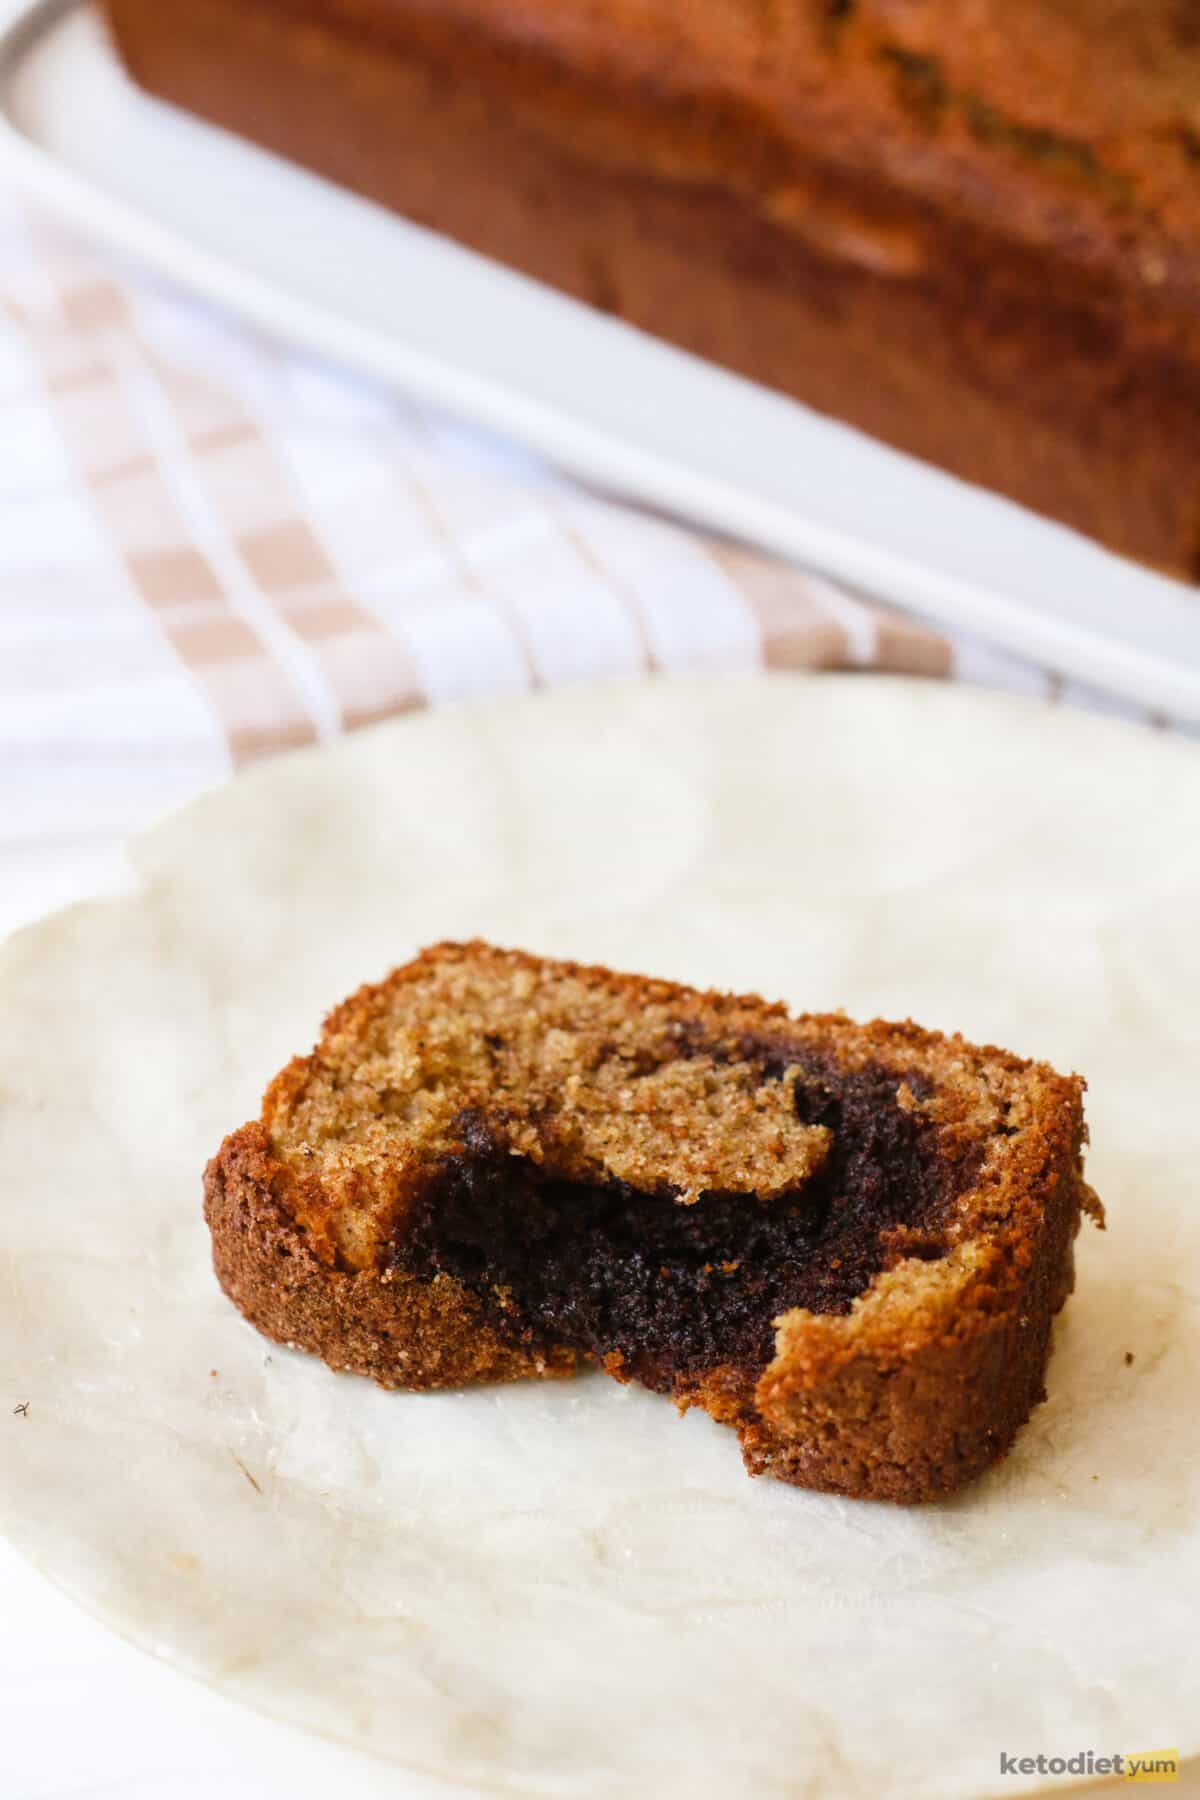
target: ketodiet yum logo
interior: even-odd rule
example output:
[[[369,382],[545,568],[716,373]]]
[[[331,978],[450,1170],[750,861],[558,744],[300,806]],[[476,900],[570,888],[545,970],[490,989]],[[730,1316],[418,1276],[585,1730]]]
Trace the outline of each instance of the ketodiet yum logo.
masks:
[[[1069,1756],[1020,1755],[1001,1752],[1000,1771],[1002,1775],[1079,1776],[1118,1776],[1128,1782],[1147,1783],[1173,1783],[1179,1780],[1179,1753],[1177,1749],[1161,1749],[1152,1751],[1099,1755],[1092,1751],[1079,1751]]]

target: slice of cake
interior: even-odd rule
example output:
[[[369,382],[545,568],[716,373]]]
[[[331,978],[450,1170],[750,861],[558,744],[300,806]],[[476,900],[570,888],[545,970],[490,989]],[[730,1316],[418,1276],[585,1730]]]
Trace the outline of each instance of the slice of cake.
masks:
[[[1082,1209],[1102,1215],[1082,1176],[1082,1080],[906,1024],[855,1025],[840,1015],[791,1017],[782,1006],[473,944],[441,944],[335,1009],[312,1056],[293,1061],[269,1086],[260,1119],[228,1137],[206,1172],[206,1209],[220,1284],[246,1317],[270,1336],[391,1387],[426,1389],[477,1381],[570,1374],[580,1359],[704,1409],[737,1430],[749,1472],[848,1494],[912,1501],[951,1491],[1001,1456],[1041,1396],[1053,1317],[1073,1285],[1073,1242]]]

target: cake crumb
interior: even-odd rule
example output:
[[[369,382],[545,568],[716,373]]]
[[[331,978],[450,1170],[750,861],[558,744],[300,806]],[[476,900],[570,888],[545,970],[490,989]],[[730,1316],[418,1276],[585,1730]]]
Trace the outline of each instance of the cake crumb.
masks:
[[[263,1489],[258,1481],[238,1456],[231,1451],[232,1459],[247,1481],[258,1495],[262,1495]]]
[[[1127,1350],[1124,1355],[1124,1359],[1126,1366],[1132,1366],[1135,1360],[1134,1353]]]

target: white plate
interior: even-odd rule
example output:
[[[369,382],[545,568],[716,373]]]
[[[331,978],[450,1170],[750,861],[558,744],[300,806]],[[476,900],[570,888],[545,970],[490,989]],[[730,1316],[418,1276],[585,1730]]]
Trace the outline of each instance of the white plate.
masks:
[[[1000,1770],[1000,1755],[1200,1751],[1194,1648],[1200,1560],[1200,1466],[1189,1448],[1200,1376],[1197,1052],[1199,1048],[1200,750],[1173,737],[946,684],[823,675],[603,685],[426,713],[261,766],[133,844],[131,891],[19,933],[0,957],[0,1372],[0,1528],[48,1574],[124,1635],[241,1701],[481,1792],[566,1800],[993,1800],[1045,1784]],[[960,1495],[916,1509],[857,1503],[745,1478],[732,1431],[601,1378],[427,1395],[386,1394],[258,1339],[216,1289],[198,1201],[201,1166],[335,999],[438,936],[480,933],[555,954],[951,1027],[1088,1074],[1089,1174],[1109,1209],[1109,1230],[1080,1233],[1078,1287],[1056,1328],[1048,1394],[1003,1464]],[[379,1770],[378,1800],[402,1785]]]
[[[96,16],[77,0],[40,0],[18,7],[0,41],[0,172],[74,222],[273,331],[535,447],[589,481],[759,544],[945,624],[1179,718],[1200,722],[1200,611],[1193,590],[1106,553],[1082,538],[513,274],[239,141],[144,98],[124,78]]]

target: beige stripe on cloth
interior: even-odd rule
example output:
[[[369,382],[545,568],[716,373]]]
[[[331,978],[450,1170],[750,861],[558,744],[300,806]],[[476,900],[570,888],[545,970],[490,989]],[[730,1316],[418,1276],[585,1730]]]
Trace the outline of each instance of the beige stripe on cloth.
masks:
[[[58,232],[31,227],[33,276],[1,294],[6,324],[38,371],[39,404],[69,468],[59,498],[127,599],[118,626],[145,661],[143,680],[162,683],[164,645],[237,763],[441,699],[611,674],[721,666],[800,668],[874,667],[945,676],[951,648],[939,635],[736,544],[712,541],[585,493],[431,415],[323,369],[123,275]],[[144,629],[135,630],[127,607],[140,611]]]
[[[313,740],[314,730],[284,669],[249,623],[234,611],[220,575],[193,532],[130,386],[129,359],[137,355],[137,337],[125,294],[111,282],[95,281],[62,291],[62,327],[50,320],[30,329],[30,345],[46,372],[46,393],[58,432],[88,493],[94,513],[131,584],[210,703],[236,759]]]

